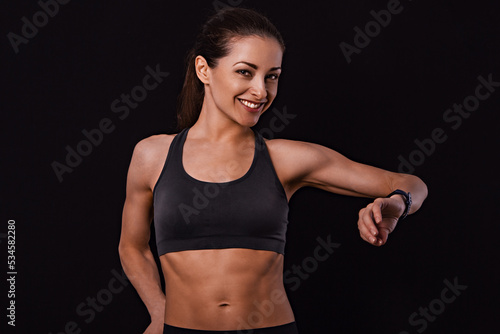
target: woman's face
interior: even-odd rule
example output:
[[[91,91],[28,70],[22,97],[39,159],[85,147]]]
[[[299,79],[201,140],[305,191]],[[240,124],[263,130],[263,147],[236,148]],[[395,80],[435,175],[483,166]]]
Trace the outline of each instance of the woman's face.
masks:
[[[207,67],[207,78],[205,88],[205,101],[211,109],[216,109],[224,116],[244,126],[252,126],[256,124],[261,114],[268,109],[276,96],[278,87],[278,79],[281,72],[281,65],[283,53],[281,46],[275,39],[255,36],[250,36],[233,40],[231,51],[227,56],[220,59],[214,68]]]

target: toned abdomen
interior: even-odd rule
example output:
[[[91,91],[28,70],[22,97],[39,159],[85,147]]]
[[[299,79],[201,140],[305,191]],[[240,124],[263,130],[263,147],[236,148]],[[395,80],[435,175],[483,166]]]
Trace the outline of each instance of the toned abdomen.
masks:
[[[233,330],[276,326],[294,321],[294,317],[283,286],[283,255],[274,252],[257,250],[232,248],[232,249],[198,250],[168,253],[160,257],[163,273],[165,278],[166,292],[165,323],[173,326],[205,330]]]

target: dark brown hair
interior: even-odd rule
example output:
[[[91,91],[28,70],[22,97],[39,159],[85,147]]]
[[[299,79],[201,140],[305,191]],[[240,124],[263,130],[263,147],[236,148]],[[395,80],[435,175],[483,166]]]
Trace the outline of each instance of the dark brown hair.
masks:
[[[202,28],[195,41],[194,46],[188,53],[186,61],[186,74],[182,90],[178,98],[177,119],[177,129],[178,131],[191,126],[197,121],[200,113],[204,97],[204,85],[198,78],[195,71],[195,59],[199,54],[206,59],[209,67],[214,68],[217,64],[218,60],[228,55],[231,47],[231,39],[237,37],[245,37],[254,35],[262,37],[268,37],[275,38],[281,46],[284,52],[285,48],[283,39],[280,33],[272,23],[263,15],[253,10],[241,8],[224,8],[209,18]]]

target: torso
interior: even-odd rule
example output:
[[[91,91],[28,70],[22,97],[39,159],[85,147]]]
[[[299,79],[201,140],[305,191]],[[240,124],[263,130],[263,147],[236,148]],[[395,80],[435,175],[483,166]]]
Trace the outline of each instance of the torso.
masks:
[[[272,251],[234,248],[228,249],[214,249],[173,252],[162,255],[160,260],[165,281],[166,304],[165,309],[165,323],[179,327],[207,330],[230,330],[278,326],[295,320],[283,286],[283,255]],[[201,141],[191,140],[185,142],[183,164],[187,173],[196,179],[213,182],[225,182],[239,178],[246,173],[252,163],[253,151],[253,144],[237,148],[230,147],[207,150],[209,144]],[[152,192],[161,172],[170,144],[175,135],[158,135],[151,139],[150,186]],[[289,200],[296,189],[288,176],[284,160],[279,157],[285,153],[280,150],[279,140],[266,140],[266,144],[275,169]]]
[[[217,249],[175,252],[162,255],[160,259],[166,287],[165,323],[173,326],[207,330],[232,330],[276,326],[294,321],[294,317],[283,286],[283,255],[274,252],[246,249]]]

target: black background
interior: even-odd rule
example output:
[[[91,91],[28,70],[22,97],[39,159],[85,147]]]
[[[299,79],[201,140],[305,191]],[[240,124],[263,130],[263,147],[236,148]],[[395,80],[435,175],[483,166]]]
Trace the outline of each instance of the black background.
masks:
[[[285,270],[313,255],[319,237],[341,244],[333,254],[296,287],[286,284],[299,329],[303,333],[420,333],[494,333],[498,311],[498,245],[499,235],[497,178],[499,87],[455,130],[442,118],[446,110],[475,92],[479,75],[499,83],[500,29],[495,1],[471,2],[416,0],[401,0],[402,9],[348,64],[339,46],[342,41],[353,45],[356,25],[362,29],[373,18],[369,11],[386,9],[389,1],[220,1],[256,9],[268,15],[282,33],[287,44],[278,96],[272,107],[296,116],[275,137],[308,141],[329,146],[351,159],[397,172],[400,156],[407,158],[418,148],[414,141],[428,139],[435,128],[442,128],[447,139],[421,160],[414,173],[427,183],[430,195],[419,212],[400,223],[385,247],[374,248],[360,239],[356,224],[358,210],[369,202],[365,199],[344,197],[312,188],[303,188],[291,198]],[[42,9],[35,1],[4,1],[1,6],[2,57],[1,124],[1,190],[2,326],[15,333],[65,333],[65,326],[78,328],[67,333],[142,333],[150,321],[146,310],[131,284],[114,282],[115,292],[92,320],[86,298],[104,297],[108,284],[121,269],[117,251],[127,170],[134,144],[153,134],[172,133],[175,123],[175,102],[183,80],[184,58],[203,20],[216,9],[214,1],[122,1],[72,1],[59,7],[59,12],[15,53],[6,35],[10,32],[20,35],[24,16],[32,22],[33,15]],[[115,127],[60,183],[50,164],[65,161],[67,144],[74,148],[85,138],[81,131],[95,129],[103,118],[109,118]],[[142,83],[146,66],[157,66],[170,75],[122,120],[110,108],[113,101]],[[7,326],[7,310],[7,220],[16,220],[16,328]],[[425,327],[410,325],[409,316],[439,299],[448,279],[468,287]],[[274,113],[264,114],[256,128],[268,128]]]

